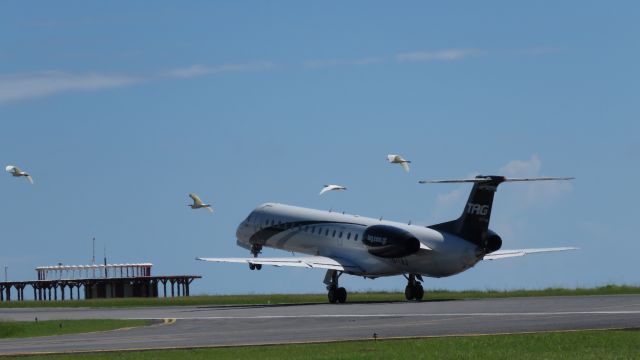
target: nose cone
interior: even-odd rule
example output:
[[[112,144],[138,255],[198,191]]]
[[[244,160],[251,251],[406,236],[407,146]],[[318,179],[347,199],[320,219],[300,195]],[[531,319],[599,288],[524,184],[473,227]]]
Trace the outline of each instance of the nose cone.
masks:
[[[244,236],[243,236],[246,231],[247,224],[246,221],[244,221],[240,223],[236,230],[236,236],[237,240],[241,240]]]

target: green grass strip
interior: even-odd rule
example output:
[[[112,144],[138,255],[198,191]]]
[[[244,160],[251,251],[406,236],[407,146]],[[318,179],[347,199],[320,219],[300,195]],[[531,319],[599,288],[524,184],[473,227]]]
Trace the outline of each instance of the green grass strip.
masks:
[[[213,295],[171,298],[133,298],[78,300],[54,301],[16,301],[0,303],[0,308],[37,307],[91,307],[95,308],[108,307],[174,306],[215,305],[268,304],[323,303],[327,302],[326,294],[267,294],[245,295]],[[510,290],[506,291],[486,290],[450,291],[446,290],[430,289],[425,290],[425,301],[472,299],[516,297],[549,296],[609,295],[630,294],[640,294],[640,287],[636,286],[616,285],[608,285],[595,288],[578,288],[574,289],[556,288],[550,288],[538,290]],[[404,301],[404,294],[397,292],[350,292],[348,296],[348,302],[379,302]]]
[[[165,359],[258,359],[262,360],[301,359],[537,359],[636,359],[640,357],[640,331],[628,330],[608,330],[606,331],[591,331],[464,337],[456,337],[344,342],[315,344],[285,345],[174,350],[160,350],[106,353],[90,353],[25,357],[29,359],[96,359],[120,359],[124,360]]]
[[[20,338],[71,334],[111,330],[123,328],[142,326],[150,324],[150,321],[144,320],[56,320],[52,321],[38,321],[22,322],[0,321],[0,339],[11,338]]]

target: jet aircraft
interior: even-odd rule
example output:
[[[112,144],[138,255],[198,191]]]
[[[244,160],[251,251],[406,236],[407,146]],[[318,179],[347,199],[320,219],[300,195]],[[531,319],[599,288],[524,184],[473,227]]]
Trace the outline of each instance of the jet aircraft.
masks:
[[[571,247],[501,250],[503,239],[489,227],[494,195],[499,185],[505,182],[559,180],[570,180],[574,178],[506,178],[502,176],[478,176],[471,179],[441,180],[426,180],[419,183],[473,183],[472,189],[462,214],[455,220],[428,226],[415,225],[328,211],[317,210],[274,203],[265,203],[253,210],[237,229],[237,245],[250,250],[251,258],[195,258],[201,261],[248,264],[251,270],[260,270],[264,265],[327,269],[324,282],[328,291],[328,300],[332,303],[344,303],[347,298],[347,290],[339,285],[339,276],[346,274],[371,278],[403,275],[406,279],[405,296],[407,300],[422,300],[424,295],[423,276],[439,278],[455,275],[474,267],[479,261],[502,259],[536,253],[574,250],[578,248]],[[302,256],[275,258],[258,257],[264,246],[308,255]]]

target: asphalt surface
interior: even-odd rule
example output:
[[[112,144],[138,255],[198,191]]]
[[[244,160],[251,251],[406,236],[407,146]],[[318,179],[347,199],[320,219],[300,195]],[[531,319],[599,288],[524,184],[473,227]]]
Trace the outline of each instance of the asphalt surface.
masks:
[[[0,340],[0,355],[32,353],[149,349],[272,344],[324,341],[371,339],[376,332],[378,338],[493,334],[569,330],[623,328],[640,328],[640,295],[617,295],[613,296],[583,296],[465,300],[412,302],[248,306],[214,306],[107,309],[60,308],[56,309],[0,309],[0,320],[32,321],[36,317],[40,320],[73,319],[171,319],[151,326],[94,333],[33,338]]]

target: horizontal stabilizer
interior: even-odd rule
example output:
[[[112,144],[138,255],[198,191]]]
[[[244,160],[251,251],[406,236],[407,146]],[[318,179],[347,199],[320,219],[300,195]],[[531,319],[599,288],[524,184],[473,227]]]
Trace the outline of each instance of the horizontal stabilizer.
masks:
[[[495,181],[495,177],[479,177],[471,179],[455,179],[433,180],[422,180],[418,182],[421,184],[449,183],[481,183]],[[533,178],[502,178],[500,182],[516,182],[539,181],[556,181],[573,180],[575,177],[537,177]]]
[[[505,258],[516,257],[524,256],[528,254],[550,252],[554,252],[574,250],[578,250],[580,248],[572,247],[558,247],[556,248],[548,248],[526,249],[504,250],[499,250],[486,255],[483,258],[483,260],[496,260]]]

